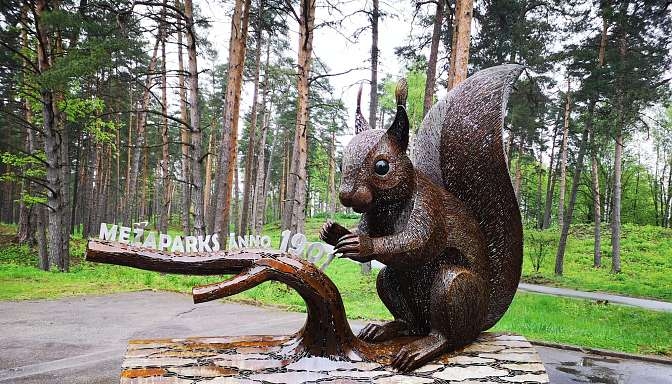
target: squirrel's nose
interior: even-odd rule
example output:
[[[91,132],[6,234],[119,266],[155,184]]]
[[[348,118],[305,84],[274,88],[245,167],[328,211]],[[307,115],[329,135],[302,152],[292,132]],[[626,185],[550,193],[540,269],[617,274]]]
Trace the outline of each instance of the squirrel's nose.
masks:
[[[364,186],[360,186],[353,191],[352,189],[341,189],[339,192],[339,199],[344,206],[349,207],[362,207],[367,205],[372,202],[372,195],[369,189]]]

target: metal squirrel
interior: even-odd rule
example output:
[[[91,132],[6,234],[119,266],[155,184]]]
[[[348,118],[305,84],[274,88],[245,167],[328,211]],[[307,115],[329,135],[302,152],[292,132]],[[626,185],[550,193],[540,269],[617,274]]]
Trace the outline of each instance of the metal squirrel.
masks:
[[[524,68],[518,65],[502,65],[477,72],[452,90],[428,112],[416,136],[414,164],[407,154],[409,142],[409,122],[406,110],[407,85],[404,79],[396,87],[397,112],[394,121],[387,130],[369,128],[358,106],[355,135],[344,150],[339,198],[343,205],[363,215],[358,227],[351,231],[334,222],[326,222],[320,236],[344,257],[361,262],[377,260],[386,265],[377,275],[378,295],[395,319],[382,325],[369,324],[358,335],[365,342],[378,343],[406,336],[422,336],[404,345],[392,360],[392,366],[401,371],[413,370],[445,352],[457,349],[475,340],[481,332],[493,326],[503,315],[513,299],[520,277],[522,261],[522,227],[519,209],[509,176],[503,145],[502,130],[507,101],[512,85]]]

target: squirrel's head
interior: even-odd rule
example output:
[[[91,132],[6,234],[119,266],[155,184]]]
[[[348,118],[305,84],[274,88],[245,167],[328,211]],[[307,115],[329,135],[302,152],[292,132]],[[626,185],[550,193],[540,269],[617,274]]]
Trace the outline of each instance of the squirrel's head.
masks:
[[[341,203],[359,213],[367,212],[375,208],[380,208],[392,206],[404,201],[410,197],[414,191],[414,179],[415,175],[412,163],[406,152],[409,141],[409,123],[405,107],[407,92],[407,86],[406,79],[401,79],[398,84],[395,92],[397,104],[397,112],[393,123],[387,130],[379,129],[371,129],[361,113],[360,105],[361,93],[361,86],[358,94],[355,130],[355,135],[345,149],[343,158],[342,171],[342,177],[339,195]]]

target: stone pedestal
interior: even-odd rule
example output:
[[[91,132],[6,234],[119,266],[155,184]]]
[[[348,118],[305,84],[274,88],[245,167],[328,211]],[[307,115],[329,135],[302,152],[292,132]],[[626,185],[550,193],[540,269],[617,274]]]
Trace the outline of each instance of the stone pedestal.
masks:
[[[486,383],[548,383],[549,379],[538,355],[532,345],[521,336],[504,334],[484,333],[477,341],[462,350],[444,355],[414,372],[402,374],[377,363],[360,361],[334,361],[326,358],[310,357],[287,359],[281,354],[283,345],[289,338],[285,336],[265,336],[219,337],[130,341],[122,367],[121,384],[208,384],[289,383],[374,383],[381,384],[404,383],[458,383],[463,384]]]

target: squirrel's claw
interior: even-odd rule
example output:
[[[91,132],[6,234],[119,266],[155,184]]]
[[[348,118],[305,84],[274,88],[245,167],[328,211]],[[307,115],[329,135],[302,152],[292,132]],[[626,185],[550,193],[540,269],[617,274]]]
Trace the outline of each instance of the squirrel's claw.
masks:
[[[370,242],[370,237],[363,235],[349,234],[340,238],[334,249],[334,253],[339,253],[341,254],[340,258],[349,258],[355,261],[362,262],[367,262],[372,260]]]
[[[323,226],[320,232],[320,239],[329,244],[333,246],[336,246],[338,242],[342,237],[351,233],[348,229],[335,222],[331,220],[327,220]]]

